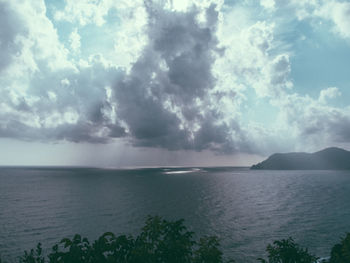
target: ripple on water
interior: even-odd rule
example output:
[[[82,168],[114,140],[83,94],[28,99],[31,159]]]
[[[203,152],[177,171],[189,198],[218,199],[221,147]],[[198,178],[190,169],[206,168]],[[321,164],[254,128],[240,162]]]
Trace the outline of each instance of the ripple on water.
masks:
[[[42,169],[0,169],[0,251],[3,258],[12,260],[25,249],[33,248],[40,240],[46,249],[64,237],[72,237],[76,232],[93,239],[107,231],[118,233],[137,234],[142,226],[147,215],[159,215],[169,219],[184,218],[187,226],[199,235],[217,235],[221,240],[225,254],[233,257],[239,262],[256,262],[256,257],[264,255],[266,245],[276,239],[292,236],[301,244],[309,247],[312,252],[320,256],[327,256],[331,248],[345,232],[350,231],[350,173],[339,171],[255,171],[224,168],[161,168],[157,169],[120,170],[58,169],[54,170]]]

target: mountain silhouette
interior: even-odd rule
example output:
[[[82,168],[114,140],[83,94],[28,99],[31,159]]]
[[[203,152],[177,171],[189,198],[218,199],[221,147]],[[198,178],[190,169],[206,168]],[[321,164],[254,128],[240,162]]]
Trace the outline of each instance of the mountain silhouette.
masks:
[[[350,170],[350,152],[340,148],[332,147],[313,153],[296,152],[290,153],[277,153],[272,155],[264,161],[252,166],[251,169],[279,170]]]

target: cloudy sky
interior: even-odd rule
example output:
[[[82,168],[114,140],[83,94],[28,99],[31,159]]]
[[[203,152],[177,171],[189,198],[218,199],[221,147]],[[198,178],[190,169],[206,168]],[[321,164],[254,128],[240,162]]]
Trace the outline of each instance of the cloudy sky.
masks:
[[[350,1],[332,0],[226,0],[144,0],[0,0],[0,165],[82,165],[112,167],[169,165],[249,165],[275,152],[302,151],[316,151],[328,146],[340,146],[350,150]]]

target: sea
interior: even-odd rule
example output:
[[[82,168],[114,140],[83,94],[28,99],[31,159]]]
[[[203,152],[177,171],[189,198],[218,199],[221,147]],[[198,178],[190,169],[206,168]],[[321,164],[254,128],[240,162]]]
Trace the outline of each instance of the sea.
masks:
[[[350,171],[305,171],[301,170],[285,171],[252,170],[248,168],[222,167],[203,168],[199,167],[173,168],[113,169],[45,167],[1,167],[0,172],[0,252],[2,260],[9,262],[18,262],[18,256],[23,255],[23,251],[34,247],[38,242],[42,242],[45,252],[64,237],[71,237],[78,233],[92,241],[105,232],[110,231],[116,234],[138,234],[148,215],[157,215],[169,220],[185,219],[186,228],[196,233],[196,238],[206,235],[214,235],[219,238],[225,257],[234,259],[238,262],[257,262],[256,258],[266,256],[266,246],[275,240],[291,237],[303,247],[308,247],[310,252],[322,257],[329,256],[332,246],[350,231]]]

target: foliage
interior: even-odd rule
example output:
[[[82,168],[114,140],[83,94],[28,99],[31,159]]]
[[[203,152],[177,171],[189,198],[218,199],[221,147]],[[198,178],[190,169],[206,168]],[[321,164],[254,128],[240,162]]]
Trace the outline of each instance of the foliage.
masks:
[[[216,237],[212,237],[208,236],[210,237],[202,237],[199,241],[199,247],[195,252],[194,262],[197,263],[210,263],[223,262],[223,257],[222,259],[223,254],[219,248],[219,242],[217,238]],[[231,260],[227,261],[232,263],[235,261],[231,259]]]
[[[159,217],[148,217],[140,235],[136,237],[122,235],[117,237],[113,233],[107,232],[100,237],[91,245],[87,238],[83,238],[79,235],[75,235],[72,239],[66,238],[62,239],[59,243],[53,246],[52,251],[48,256],[48,263],[144,263],[224,263],[218,239],[215,237],[202,237],[197,243],[193,238],[193,232],[188,231],[184,224],[184,220],[172,221],[167,221]],[[21,259],[20,263],[45,263],[45,259],[42,256],[41,244],[38,244],[36,251],[32,250],[29,252],[25,251],[24,255]]]
[[[232,260],[224,261],[218,238],[213,236],[207,236],[201,237],[198,242],[194,240],[194,233],[188,230],[184,225],[184,220],[168,221],[156,216],[157,217],[148,217],[144,226],[140,234],[136,237],[123,235],[117,236],[110,232],[105,233],[91,244],[86,237],[84,238],[77,234],[71,239],[65,238],[53,246],[51,252],[44,258],[41,245],[39,242],[36,248],[29,251],[25,251],[23,256],[19,258],[19,263],[225,263],[232,263],[236,261]],[[266,248],[268,259],[258,258],[259,263],[314,263],[319,259],[311,254],[305,249],[296,244],[292,238],[275,241]],[[350,263],[350,232],[338,243],[332,249],[329,263]],[[4,262],[0,259],[0,263]]]
[[[173,221],[175,222],[169,222],[158,217],[149,217],[147,220],[142,232],[135,241],[135,252],[134,254],[135,262],[141,262],[142,258],[145,263],[148,262],[152,263],[155,262],[167,262],[171,263],[180,262],[192,262],[192,251],[195,243],[192,239],[193,233],[188,231],[183,224],[183,220]]]
[[[266,250],[268,253],[268,261],[259,257],[258,259],[261,263],[315,263],[318,258],[316,256],[309,254],[308,250],[302,248],[297,244],[296,244],[292,238],[287,238],[289,239],[285,239],[278,241],[273,241],[273,245],[269,244]]]
[[[347,233],[346,237],[342,239],[340,243],[333,246],[332,250],[331,251],[331,257],[329,262],[332,263],[349,263],[350,261],[350,233]]]
[[[31,249],[30,252],[26,251],[24,252],[24,256],[20,258],[20,263],[44,263],[45,261],[45,260],[42,254],[42,250],[41,243],[38,243],[36,249]]]

